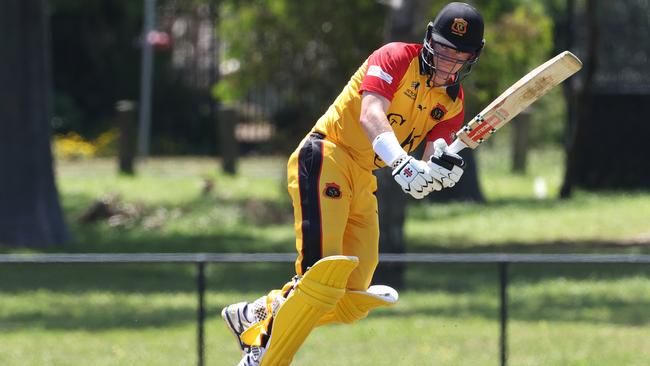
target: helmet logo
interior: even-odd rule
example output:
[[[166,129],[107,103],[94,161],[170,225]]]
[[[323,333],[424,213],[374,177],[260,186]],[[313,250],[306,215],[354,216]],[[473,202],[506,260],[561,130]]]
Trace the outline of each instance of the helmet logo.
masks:
[[[456,35],[460,36],[464,36],[467,32],[468,21],[467,23],[467,21],[461,18],[455,18],[453,23],[451,26],[451,32]]]

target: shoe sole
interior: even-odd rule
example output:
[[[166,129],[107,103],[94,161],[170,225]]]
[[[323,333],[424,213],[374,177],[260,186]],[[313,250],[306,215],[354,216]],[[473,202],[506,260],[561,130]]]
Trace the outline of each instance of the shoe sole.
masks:
[[[240,334],[235,330],[234,325],[231,319],[227,310],[228,310],[228,306],[227,306],[223,308],[221,312],[221,316],[230,332],[235,338],[242,355],[242,358],[246,353],[245,346],[241,340],[240,338]]]

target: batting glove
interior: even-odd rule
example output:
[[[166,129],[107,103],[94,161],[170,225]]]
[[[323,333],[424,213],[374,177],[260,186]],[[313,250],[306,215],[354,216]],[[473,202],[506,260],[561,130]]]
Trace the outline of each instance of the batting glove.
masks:
[[[416,199],[421,199],[432,191],[438,191],[442,189],[442,184],[432,176],[431,170],[426,162],[418,160],[410,156],[403,156],[395,162],[392,174],[395,180],[401,187],[404,192],[409,194]]]
[[[462,157],[457,154],[448,152],[447,150],[448,146],[445,140],[441,138],[434,141],[434,153],[427,164],[430,169],[433,178],[441,182],[443,188],[453,187],[460,179],[464,171],[465,162]]]

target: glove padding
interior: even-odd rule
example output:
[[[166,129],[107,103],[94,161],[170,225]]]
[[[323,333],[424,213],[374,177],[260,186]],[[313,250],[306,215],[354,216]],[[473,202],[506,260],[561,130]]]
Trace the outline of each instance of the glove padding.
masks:
[[[393,169],[392,174],[396,182],[400,185],[404,192],[409,194],[417,199],[421,199],[434,190],[438,191],[442,189],[442,184],[433,177],[430,168],[426,162],[414,158],[410,156],[404,156],[398,160],[395,168]]]
[[[463,158],[457,154],[448,152],[447,150],[448,146],[445,140],[441,138],[434,141],[434,153],[427,164],[429,167],[433,178],[441,182],[443,188],[453,187],[460,179],[464,171],[463,169],[465,165]]]

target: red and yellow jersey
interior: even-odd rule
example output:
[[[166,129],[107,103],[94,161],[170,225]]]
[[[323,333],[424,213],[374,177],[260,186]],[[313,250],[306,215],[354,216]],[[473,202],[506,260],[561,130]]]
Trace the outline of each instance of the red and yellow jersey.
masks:
[[[324,134],[327,138],[346,150],[361,167],[370,170],[385,166],[384,162],[376,155],[368,138],[360,124],[361,96],[364,91],[380,94],[391,102],[387,115],[388,120],[403,148],[408,152],[413,151],[426,138],[429,142],[441,137],[451,143],[453,135],[462,125],[464,117],[463,91],[459,85],[454,87],[428,87],[427,82],[428,76],[420,73],[420,65],[419,54],[422,44],[388,43],[374,52],[355,73],[343,90],[326,112],[317,122],[312,131]]]

